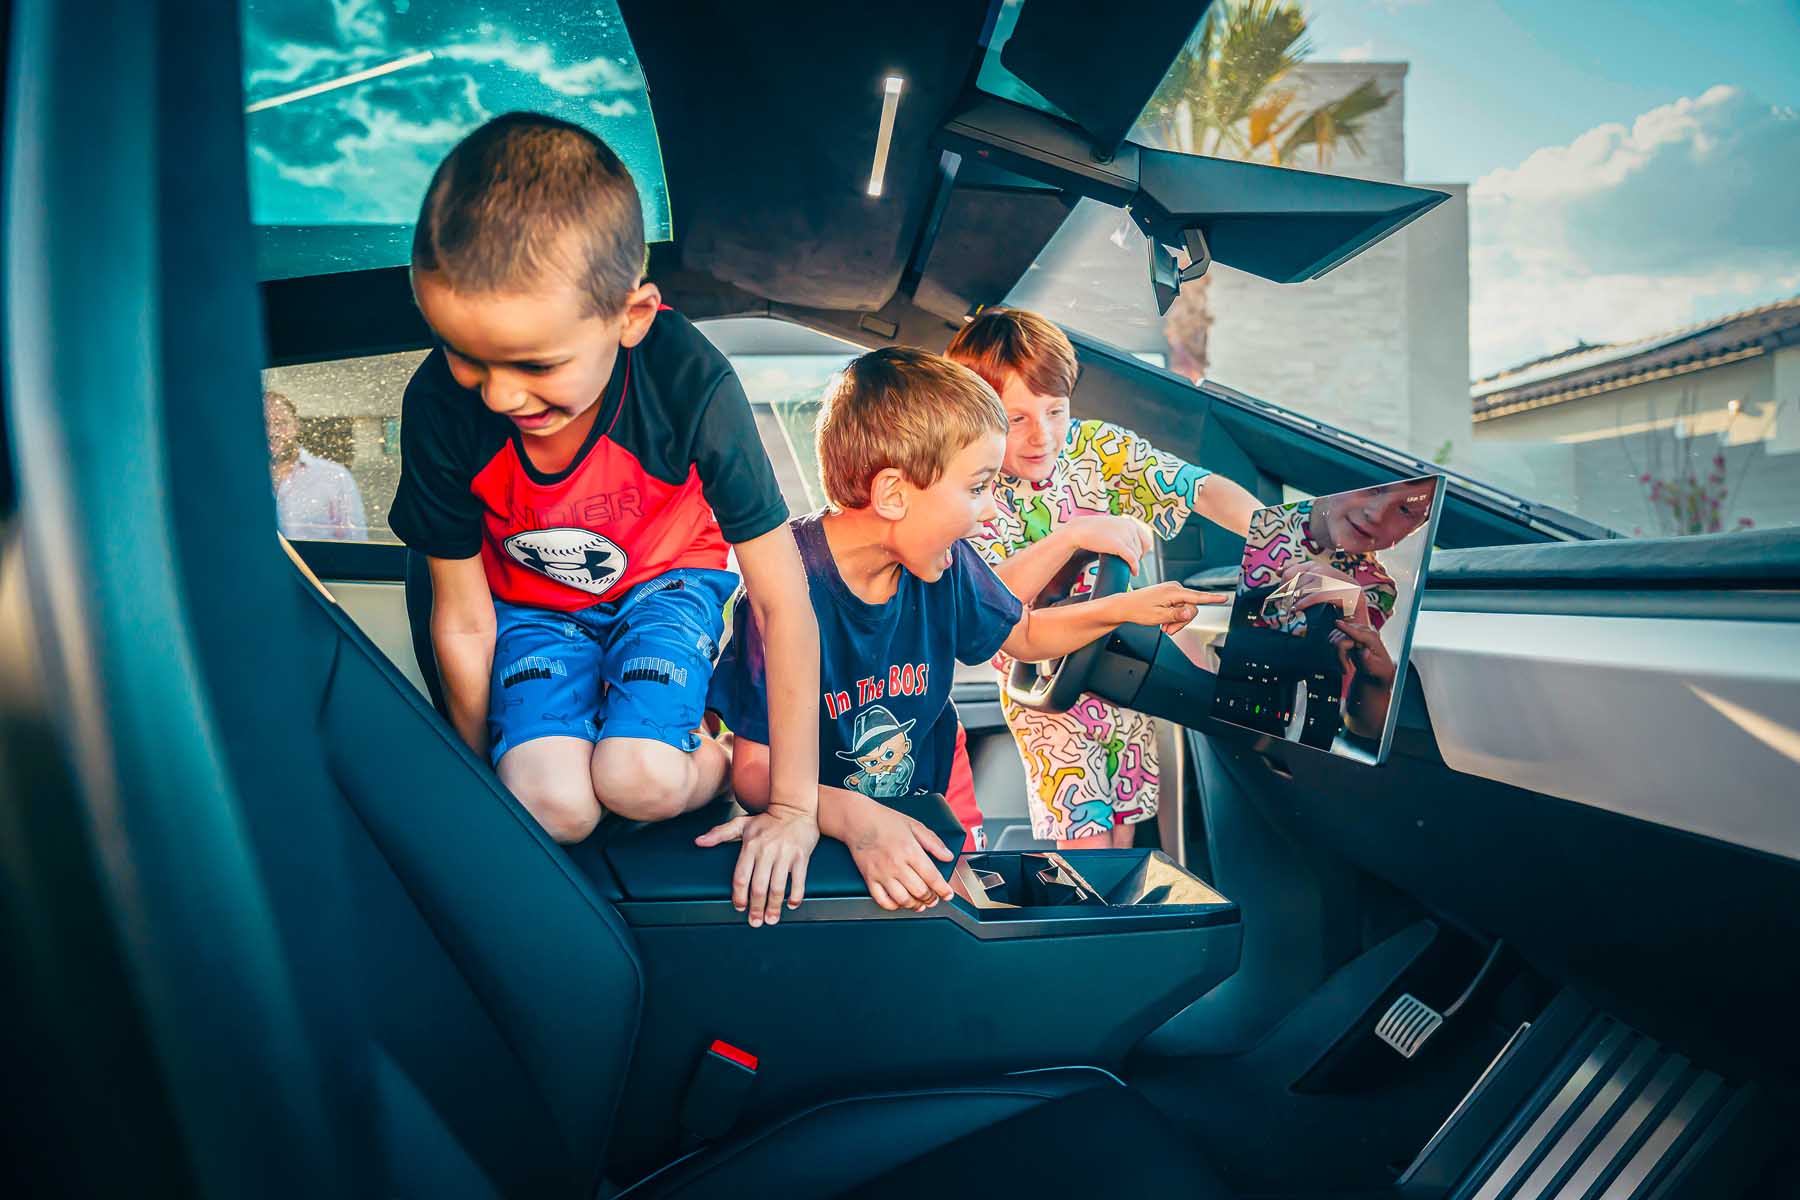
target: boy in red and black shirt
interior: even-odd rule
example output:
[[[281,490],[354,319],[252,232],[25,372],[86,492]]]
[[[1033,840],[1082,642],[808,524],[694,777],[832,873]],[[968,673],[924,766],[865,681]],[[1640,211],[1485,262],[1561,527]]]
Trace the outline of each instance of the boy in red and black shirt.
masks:
[[[724,567],[734,546],[750,602],[771,643],[773,789],[781,798],[745,837],[733,897],[754,924],[776,921],[785,892],[798,904],[817,831],[818,634],[787,512],[744,393],[726,359],[644,281],[645,246],[639,196],[625,166],[600,139],[572,124],[527,113],[492,120],[455,147],[431,180],[415,234],[411,268],[416,301],[440,342],[409,383],[402,410],[402,476],[389,522],[405,543],[427,556],[433,584],[432,639],[452,723],[556,840],[573,843],[590,834],[605,810],[636,820],[660,820],[703,805],[721,791],[730,761],[725,749],[699,731],[726,599],[737,581]]]

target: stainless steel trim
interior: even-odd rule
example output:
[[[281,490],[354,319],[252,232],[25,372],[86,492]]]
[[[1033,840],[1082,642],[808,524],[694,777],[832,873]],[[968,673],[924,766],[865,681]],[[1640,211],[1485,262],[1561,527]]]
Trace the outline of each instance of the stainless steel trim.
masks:
[[[1657,1059],[1660,1049],[1656,1043],[1641,1037],[1627,1059],[1610,1077],[1570,1124],[1515,1194],[1514,1200],[1540,1200],[1607,1119],[1614,1115],[1622,1099]]]
[[[1616,1060],[1619,1052],[1631,1034],[1628,1028],[1611,1022],[1611,1029],[1592,1050],[1528,1127],[1514,1142],[1506,1157],[1490,1172],[1473,1200],[1497,1200],[1510,1195],[1512,1185],[1539,1149],[1563,1124],[1574,1107]]]
[[[1162,792],[1158,831],[1163,850],[1183,868],[1188,869],[1187,816],[1189,799],[1187,793],[1187,743],[1184,729],[1159,720],[1158,724],[1166,735],[1169,751],[1166,766],[1162,773],[1161,788]]]
[[[1600,1200],[1632,1200],[1640,1196],[1640,1190],[1720,1089],[1723,1080],[1708,1071],[1695,1079],[1675,1106],[1661,1122],[1603,1194]]]
[[[1800,861],[1800,795],[1793,786],[1800,750],[1800,623],[1786,622],[1436,611],[1419,613],[1411,660],[1423,687],[1435,740],[1446,765],[1454,770],[1779,856]]]
[[[1662,1101],[1688,1068],[1688,1060],[1678,1055],[1670,1055],[1660,1068],[1558,1193],[1558,1200],[1583,1200],[1661,1105]]]

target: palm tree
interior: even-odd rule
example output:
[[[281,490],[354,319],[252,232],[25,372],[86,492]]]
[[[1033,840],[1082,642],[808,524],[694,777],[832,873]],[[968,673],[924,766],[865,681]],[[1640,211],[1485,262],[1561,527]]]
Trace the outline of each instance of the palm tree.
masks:
[[[1286,75],[1312,53],[1305,14],[1297,0],[1216,0],[1145,108],[1134,133],[1135,140],[1164,149],[1290,166],[1309,147],[1319,168],[1326,167],[1339,143],[1361,153],[1362,121],[1391,100],[1369,79],[1338,98],[1304,112],[1296,107],[1297,89],[1281,86]],[[1211,317],[1207,304],[1207,276],[1184,287],[1164,320],[1171,369],[1197,380],[1205,374]]]

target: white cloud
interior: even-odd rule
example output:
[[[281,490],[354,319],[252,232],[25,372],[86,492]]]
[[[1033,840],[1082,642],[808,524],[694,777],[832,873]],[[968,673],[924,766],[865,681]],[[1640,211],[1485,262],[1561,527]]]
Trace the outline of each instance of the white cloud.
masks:
[[[510,34],[496,34],[477,42],[448,45],[437,51],[439,58],[475,63],[499,63],[536,78],[543,86],[564,96],[586,96],[601,92],[637,91],[643,86],[639,75],[611,58],[600,56],[565,66],[559,65],[549,46],[542,43],[523,45]]]
[[[504,29],[482,24],[451,43],[434,48],[435,61],[395,77],[386,77],[258,113],[252,119],[251,152],[257,220],[269,223],[311,223],[327,213],[331,220],[402,224],[411,222],[433,167],[458,139],[501,108],[532,107],[578,116],[583,106],[600,118],[624,119],[641,113],[632,95],[643,87],[636,70],[605,54],[565,63],[548,44],[528,44]],[[338,77],[391,59],[400,52],[373,34],[355,50],[313,42],[265,40],[249,86],[253,97]],[[332,0],[338,31],[371,30],[386,17],[361,0]]]
[[[1630,124],[1601,124],[1564,145],[1541,148],[1516,165],[1484,175],[1471,189],[1472,369],[1479,375],[1574,343],[1641,336],[1800,289],[1800,222],[1795,219],[1794,187],[1800,179],[1800,119],[1793,111],[1761,104],[1738,89],[1721,86],[1646,112]]]
[[[340,38],[347,42],[385,43],[387,14],[380,6],[379,0],[331,0],[334,20]]]
[[[360,69],[377,61],[385,55],[365,50],[346,52],[331,47],[290,42],[285,42],[269,47],[258,47],[279,61],[280,67],[258,67],[248,72],[247,89],[253,93],[266,84],[292,84],[304,76],[312,83]],[[328,65],[333,69],[326,71],[315,71],[322,65]]]
[[[272,110],[265,116],[286,124],[250,144],[254,160],[280,179],[305,189],[335,193],[325,207],[334,220],[398,224],[411,223],[433,166],[463,134],[492,115],[482,104],[474,80],[462,76],[437,79],[425,87],[406,90],[376,86],[344,92],[329,106]],[[292,220],[292,215],[258,212],[258,220]],[[316,210],[319,199],[299,201],[307,210]]]
[[[1370,39],[1354,45],[1343,48],[1335,57],[1338,61],[1351,62],[1359,62],[1372,61],[1375,55],[1374,40]]]
[[[485,25],[476,30],[477,39],[432,47],[436,59],[485,65],[497,64],[534,78],[540,85],[562,96],[575,97],[642,90],[643,82],[639,73],[605,54],[566,65],[559,62],[551,47],[545,43],[525,44],[511,33]],[[357,49],[345,50],[331,46],[290,41],[257,44],[257,53],[273,58],[278,65],[259,65],[251,69],[246,82],[253,93],[269,85],[312,84],[369,67],[416,50],[418,46],[389,47],[384,36],[368,38]],[[367,19],[352,5],[351,20]]]

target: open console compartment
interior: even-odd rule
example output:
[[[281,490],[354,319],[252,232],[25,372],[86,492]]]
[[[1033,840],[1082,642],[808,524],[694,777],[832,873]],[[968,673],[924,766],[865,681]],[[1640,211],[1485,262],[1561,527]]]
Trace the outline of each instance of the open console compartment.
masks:
[[[967,906],[956,914],[980,937],[1055,937],[1083,934],[1238,926],[1237,906],[1158,850],[1124,849],[1073,852],[986,852],[964,856],[958,863],[951,883]]]
[[[963,856],[954,875],[954,885],[984,920],[1053,919],[1058,915],[1130,921],[1159,917],[1235,918],[1235,907],[1225,898],[1160,851],[1127,849],[1106,851],[1085,851],[1066,856],[1057,852],[986,852]],[[1044,914],[1044,909],[1081,910],[1077,914]]]

